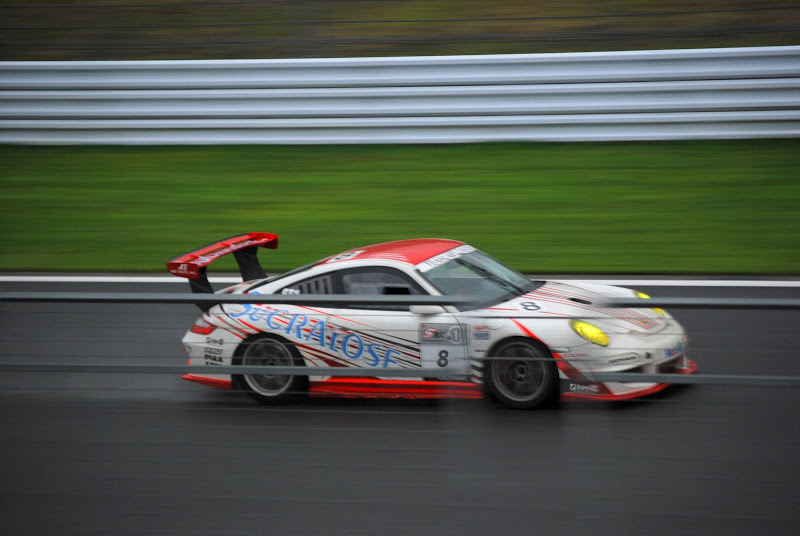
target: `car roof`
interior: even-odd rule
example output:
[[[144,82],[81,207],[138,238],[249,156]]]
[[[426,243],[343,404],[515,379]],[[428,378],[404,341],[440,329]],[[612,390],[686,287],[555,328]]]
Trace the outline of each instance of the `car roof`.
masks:
[[[355,260],[361,261],[369,259],[397,261],[415,265],[464,244],[465,243],[455,240],[432,238],[422,238],[393,241],[366,246],[345,251],[322,260],[319,265]]]

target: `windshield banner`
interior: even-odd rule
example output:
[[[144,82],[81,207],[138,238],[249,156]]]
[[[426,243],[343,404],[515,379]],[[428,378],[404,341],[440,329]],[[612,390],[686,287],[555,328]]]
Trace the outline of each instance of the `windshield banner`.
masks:
[[[426,272],[450,260],[455,259],[461,256],[476,250],[474,247],[467,245],[463,245],[430,258],[416,265],[416,268],[422,272]]]

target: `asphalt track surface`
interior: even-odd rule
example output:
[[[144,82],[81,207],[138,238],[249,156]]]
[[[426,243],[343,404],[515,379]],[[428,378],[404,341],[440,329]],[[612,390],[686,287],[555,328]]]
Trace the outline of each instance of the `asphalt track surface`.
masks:
[[[185,382],[172,375],[4,373],[0,378],[0,534],[118,535],[397,534],[477,535],[526,534],[636,535],[647,534],[800,534],[800,418],[800,391],[795,387],[702,385],[671,389],[647,399],[614,403],[568,403],[555,410],[528,412],[505,410],[481,400],[414,401],[392,400],[311,400],[289,407],[261,407],[242,396]],[[0,304],[1,360],[184,364],[180,338],[195,316],[194,307],[180,305]],[[707,373],[800,375],[797,311],[673,310],[692,336],[691,355]],[[800,288],[639,288],[656,296],[800,297]],[[1,284],[0,291],[173,291],[178,288],[141,284]]]

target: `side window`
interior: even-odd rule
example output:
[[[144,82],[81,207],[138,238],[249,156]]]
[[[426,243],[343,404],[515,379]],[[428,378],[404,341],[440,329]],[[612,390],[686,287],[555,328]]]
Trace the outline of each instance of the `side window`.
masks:
[[[426,294],[419,285],[403,273],[391,268],[361,268],[341,271],[341,279],[344,293],[351,295],[411,295]],[[346,307],[360,309],[389,310],[408,310],[408,305],[374,305],[354,304]]]
[[[284,288],[279,292],[285,295],[308,294],[334,294],[332,280],[330,274],[323,275],[311,278],[295,283]]]
[[[357,271],[359,272],[342,273],[342,281],[345,294],[358,295],[405,295],[418,294],[422,293],[421,289],[412,281],[398,273],[394,273],[387,271]]]

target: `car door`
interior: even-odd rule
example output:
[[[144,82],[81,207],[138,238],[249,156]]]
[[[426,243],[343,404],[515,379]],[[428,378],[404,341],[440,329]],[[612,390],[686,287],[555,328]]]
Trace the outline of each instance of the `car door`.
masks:
[[[311,307],[303,305],[286,304],[279,306],[273,306],[274,309],[280,308],[285,315],[275,319],[272,323],[268,322],[268,327],[280,329],[279,334],[292,342],[308,364],[316,367],[340,366],[345,363],[338,355],[335,347],[331,343],[331,331],[328,327],[330,316],[334,309],[330,307],[319,306]],[[297,295],[314,295],[333,294],[336,290],[334,286],[335,278],[329,273],[323,273],[289,283],[274,292],[289,297]]]
[[[342,334],[342,353],[351,360],[353,365],[375,369],[375,376],[380,377],[379,370],[391,368],[415,368],[442,369],[449,379],[454,376],[467,376],[469,372],[465,331],[454,315],[444,310],[430,314],[416,314],[411,312],[408,305],[364,305],[355,304],[339,308],[328,319]],[[374,295],[427,295],[426,291],[408,275],[397,269],[389,267],[360,267],[341,270],[336,274],[343,293],[355,296]],[[408,377],[407,379],[424,379],[419,377]]]

